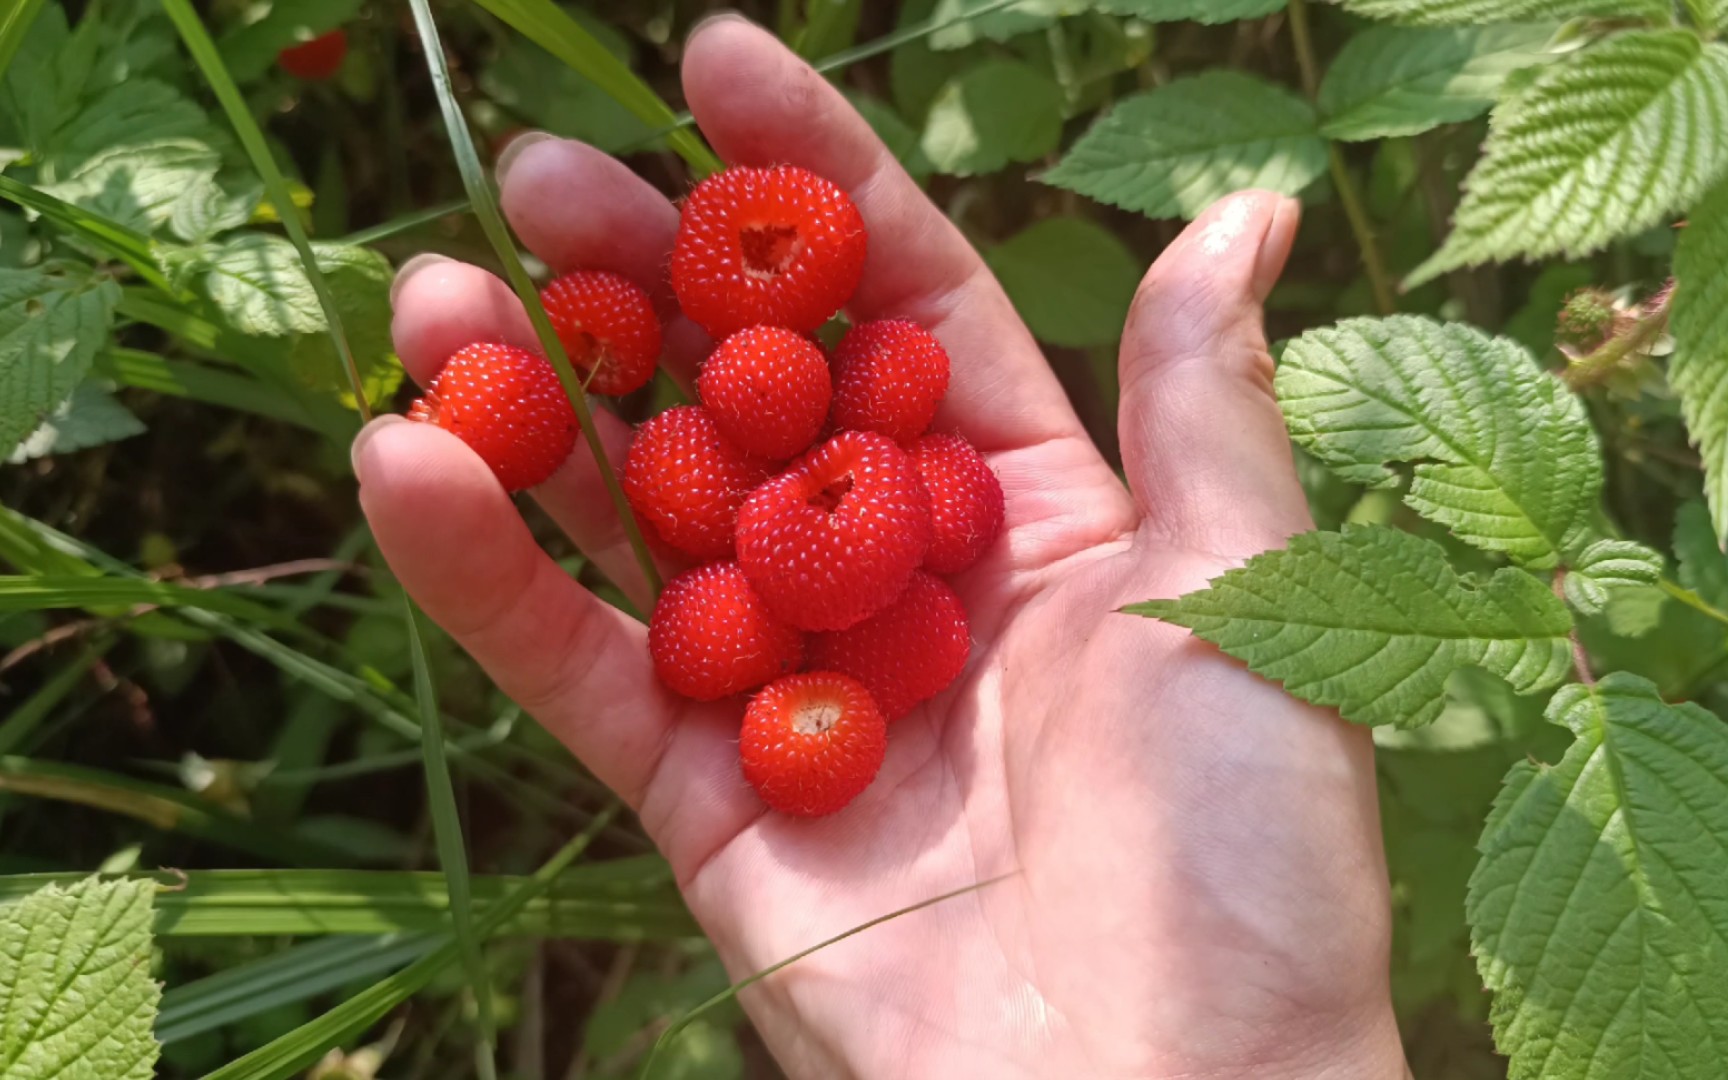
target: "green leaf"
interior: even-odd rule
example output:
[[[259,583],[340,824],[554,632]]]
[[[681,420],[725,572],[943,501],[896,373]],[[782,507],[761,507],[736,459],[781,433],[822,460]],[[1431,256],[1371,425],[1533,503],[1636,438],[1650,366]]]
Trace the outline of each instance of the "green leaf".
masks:
[[[55,408],[43,425],[23,440],[8,459],[12,465],[44,456],[72,452],[124,439],[144,432],[145,426],[107,391],[86,381],[76,387],[68,398]]]
[[[1283,10],[1287,0],[1093,0],[1091,7],[1112,14],[1129,16],[1150,22],[1189,20],[1209,24],[1215,24],[1262,17]]]
[[[149,237],[117,222],[110,221],[85,209],[55,198],[0,173],[0,197],[33,211],[74,234],[98,250],[127,263],[145,280],[165,292],[173,291],[164,277],[156,256],[156,249]]]
[[[0,270],[0,455],[9,456],[21,439],[38,428],[83,379],[97,350],[106,343],[120,288],[109,278],[76,278],[62,269]]]
[[[1542,569],[1580,552],[1593,537],[1591,520],[1602,484],[1602,463],[1596,437],[1578,400],[1514,341],[1489,336],[1462,323],[1438,323],[1424,317],[1395,316],[1382,319],[1353,319],[1303,335],[1285,347],[1274,385],[1293,439],[1348,481],[1378,488],[1393,487],[1399,480],[1390,463],[1414,462],[1414,478],[1404,502],[1469,543]]]
[[[1665,564],[1660,553],[1636,542],[1607,539],[1592,543],[1573,561],[1562,583],[1566,598],[1583,614],[1595,614],[1605,609],[1610,599],[1611,590],[1633,586],[1653,586],[1659,581]]]
[[[1042,180],[1151,217],[1193,217],[1217,199],[1239,189],[1257,187],[1294,195],[1327,170],[1327,153],[1312,106],[1289,91],[1239,72],[1212,71],[1123,99],[1078,140],[1065,157]]]
[[[1503,79],[1512,71],[1549,60],[1545,48],[1558,28],[1556,24],[1542,24],[1441,29],[1374,27],[1351,37],[1329,67],[1318,94],[1323,134],[1332,139],[1362,140],[1415,134],[1445,124],[1471,119],[1485,111],[1495,102]]]
[[[1313,532],[1294,536],[1286,549],[1263,554],[1213,580],[1207,588],[1175,599],[1150,601],[1123,609],[1185,626],[1306,702],[1337,707],[1345,719],[1372,725],[1418,726],[1435,720],[1444,706],[1446,677],[1459,668],[1476,665],[1505,679],[1519,694],[1555,687],[1571,669],[1570,614],[1542,581],[1517,569],[1501,569],[1485,580],[1462,577],[1450,566],[1440,545],[1386,526],[1346,526],[1341,533]]]
[[[262,15],[224,35],[217,43],[223,64],[237,81],[247,82],[263,74],[274,62],[280,51],[337,28],[358,16],[363,0],[272,0]]]
[[[262,199],[262,189],[256,184],[237,185],[232,190],[212,175],[195,179],[185,193],[174,202],[168,223],[176,235],[194,244],[208,242],[219,233],[240,227],[251,220]]]
[[[920,148],[920,133],[904,120],[891,104],[863,94],[847,94],[848,99],[902,166],[913,178],[921,180],[931,172],[931,166]]]
[[[651,137],[662,125],[649,125],[580,72],[525,38],[512,36],[481,74],[480,85],[493,99],[539,129],[587,142],[609,152],[652,145]],[[579,9],[571,8],[569,13],[593,36],[596,42],[627,68],[633,61],[631,41],[615,28]]]
[[[1453,229],[1442,248],[1412,273],[1409,284],[1425,282],[1455,268],[1515,257],[1580,256],[1659,222],[1664,216],[1689,204],[1728,168],[1728,82],[1728,44],[1703,42],[1686,29],[1623,33],[1543,70],[1528,88],[1496,108],[1482,158],[1467,178]]]
[[[930,109],[921,141],[922,152],[937,171],[961,175],[992,172],[1012,162],[1036,160],[1056,148],[1061,132],[1063,99],[1060,88],[1050,77],[1030,65],[1014,61],[990,59],[957,76],[940,91]]]
[[[988,251],[984,257],[1034,335],[1051,344],[1068,347],[1102,345],[1118,340],[1141,272],[1135,257],[1115,234],[1087,218],[1059,217],[1043,219]]]
[[[1556,766],[1516,765],[1479,844],[1483,858],[1471,881],[1466,908],[1480,974],[1495,996],[1492,1015],[1497,1046],[1510,1057],[1510,1077],[1611,1077],[1615,1080],[1714,1080],[1728,1049],[1728,898],[1720,884],[1728,826],[1728,728],[1698,705],[1667,705],[1646,680],[1615,672],[1591,689],[1573,684],[1556,693],[1547,716],[1577,737]]]
[[[262,233],[249,233],[232,238],[213,250],[206,262],[205,292],[234,328],[246,334],[266,336],[320,333],[329,327],[325,313],[294,246],[280,237]],[[390,267],[380,256],[367,249],[317,242],[311,246],[319,269],[335,287],[332,297],[339,315],[360,314],[369,320],[366,328],[348,339],[358,361],[363,345],[375,357],[378,352],[377,316],[381,297],[387,301]],[[316,348],[320,356],[326,353],[340,376],[342,360],[331,341]]]
[[[328,282],[368,399],[375,406],[382,406],[399,385],[404,371],[394,355],[390,329],[391,313],[389,295],[393,272],[388,262],[374,250],[344,245],[316,243],[312,246]],[[295,338],[289,353],[289,362],[296,377],[316,391],[337,391],[352,404],[342,359],[327,335],[311,334]]]
[[[38,185],[43,192],[101,215],[122,226],[147,233],[175,217],[179,202],[201,191],[203,184],[215,176],[220,163],[218,152],[205,142],[188,138],[173,138],[147,143],[123,143],[81,159],[78,165],[57,175],[61,178]]]
[[[29,31],[46,0],[19,0],[21,2],[10,5],[4,13],[0,13],[0,75],[4,74]]]
[[[1680,507],[1673,538],[1673,547],[1678,565],[1679,582],[1707,603],[1719,609],[1728,610],[1728,559],[1719,543],[1718,536],[1705,504],[1693,500]]]
[[[1728,179],[1714,186],[1690,216],[1688,227],[1681,231],[1672,263],[1677,287],[1672,303],[1670,329],[1676,348],[1668,367],[1668,379],[1678,395],[1689,433],[1703,460],[1706,493],[1717,537],[1728,537],[1728,273]]]
[[[1003,42],[1021,34],[1044,29],[1064,15],[1077,14],[1089,5],[1088,0],[1021,0],[1002,8],[988,0],[938,0],[931,13],[930,19],[942,27],[929,35],[929,48],[940,51],[957,50],[984,40]]]
[[[1546,21],[1580,18],[1663,20],[1671,15],[1668,0],[1337,0],[1343,7],[1359,15],[1411,25],[1429,26]]]
[[[11,908],[0,922],[0,1075],[13,1080],[147,1080],[153,1076],[159,1048],[151,1032],[161,988],[150,978],[153,883],[132,881],[101,882],[91,877],[66,887],[47,886]]]

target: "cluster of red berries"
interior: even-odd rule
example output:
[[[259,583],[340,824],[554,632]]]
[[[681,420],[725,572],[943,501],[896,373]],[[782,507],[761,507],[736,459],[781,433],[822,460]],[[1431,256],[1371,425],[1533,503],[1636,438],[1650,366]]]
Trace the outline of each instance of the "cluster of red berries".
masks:
[[[840,810],[870,784],[883,762],[889,724],[950,686],[966,664],[971,643],[965,607],[940,576],[968,569],[993,542],[1003,523],[1003,497],[998,481],[979,453],[959,435],[926,433],[949,384],[949,357],[928,330],[903,319],[853,324],[829,354],[813,335],[848,302],[863,273],[867,244],[865,224],[844,191],[804,169],[731,167],[699,183],[685,202],[669,270],[681,309],[719,343],[699,370],[698,405],[669,408],[640,425],[623,466],[624,494],[660,549],[697,564],[670,580],[651,615],[648,642],[657,675],[673,692],[710,702],[755,692],[744,713],[739,747],[744,775],[770,807],[810,817]],[[491,344],[470,346],[454,356],[410,416],[446,426],[470,443],[509,489],[546,480],[573,448],[577,421],[547,361],[525,350]],[[557,279],[541,297],[572,362],[599,393],[626,394],[651,378],[660,349],[660,326],[644,291],[616,274],[581,270]]]

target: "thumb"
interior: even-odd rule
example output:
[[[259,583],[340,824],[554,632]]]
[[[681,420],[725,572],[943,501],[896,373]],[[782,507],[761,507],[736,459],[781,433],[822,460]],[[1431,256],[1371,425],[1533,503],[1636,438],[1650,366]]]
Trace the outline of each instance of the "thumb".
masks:
[[[1233,557],[1254,554],[1312,526],[1272,387],[1272,362],[1264,336],[1262,305],[1288,256],[1299,219],[1298,203],[1266,191],[1247,191],[1223,199],[1201,214],[1160,256],[1141,282],[1127,321],[1119,356],[1121,391],[1119,427],[1126,477],[1150,528],[1171,540]]]

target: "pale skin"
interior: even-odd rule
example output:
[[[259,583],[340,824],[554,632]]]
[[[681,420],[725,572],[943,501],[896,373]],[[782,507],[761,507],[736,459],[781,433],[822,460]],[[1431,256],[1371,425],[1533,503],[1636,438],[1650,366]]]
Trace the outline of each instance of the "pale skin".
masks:
[[[1007,531],[979,564],[953,581],[972,617],[973,655],[958,684],[895,725],[878,781],[839,816],[806,821],[767,813],[739,774],[736,740],[740,704],[692,705],[656,685],[641,625],[572,582],[538,547],[484,464],[448,432],[391,418],[369,426],[353,448],[363,506],[386,558],[407,588],[498,682],[638,813],[733,976],[742,977],[869,919],[975,882],[1006,878],[819,951],[744,993],[742,1001],[777,1058],[793,1077],[1396,1078],[1406,1074],[1388,995],[1389,905],[1367,732],[1298,702],[1180,629],[1115,611],[1125,603],[1183,593],[1311,525],[1273,395],[1260,306],[1286,260],[1299,215],[1293,202],[1265,192],[1242,192],[1204,212],[1146,273],[1122,336],[1120,429],[1126,489],[1089,440],[1035,343],[973,250],[831,86],[759,28],[732,17],[703,24],[685,51],[683,87],[705,137],[729,163],[804,165],[851,192],[870,230],[869,263],[849,316],[910,318],[928,327],[952,354],[953,383],[934,428],[961,432],[985,453],[1006,491]],[[677,314],[663,270],[678,218],[667,198],[607,156],[575,142],[525,137],[501,161],[503,205],[521,241],[555,269],[611,268],[652,287],[668,321],[668,368],[686,382],[709,343]],[[516,297],[490,273],[451,261],[419,259],[404,268],[395,293],[397,351],[423,385],[451,352],[470,341],[536,342]],[[583,448],[533,495],[585,553],[638,601],[648,595],[588,452]],[[613,462],[622,460],[629,428],[605,412],[596,416]]]

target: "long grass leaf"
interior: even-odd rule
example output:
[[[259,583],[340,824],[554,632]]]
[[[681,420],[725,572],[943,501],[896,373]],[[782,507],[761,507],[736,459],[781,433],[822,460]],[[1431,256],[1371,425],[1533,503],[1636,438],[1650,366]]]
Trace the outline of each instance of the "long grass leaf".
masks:
[[[362,1033],[390,1011],[459,960],[457,945],[451,942],[352,997],[339,1006],[233,1062],[207,1074],[205,1080],[283,1080],[317,1060],[326,1050]],[[483,915],[475,928],[483,937],[503,927],[532,899],[543,893],[586,848],[617,812],[614,803],[536,873]]]
[[[0,197],[32,211],[82,237],[100,249],[131,266],[142,278],[161,291],[173,295],[175,291],[165,277],[156,259],[154,242],[148,237],[119,223],[108,220],[84,208],[67,203],[8,176],[0,175]]]
[[[0,77],[5,73],[44,4],[44,0],[15,0],[0,15]]]
[[[95,610],[106,608],[123,610],[142,605],[177,608],[188,607],[214,611],[268,625],[280,623],[283,619],[269,608],[227,590],[216,588],[193,588],[150,580],[79,576],[22,576],[0,575],[0,613],[73,608]]]
[[[507,278],[524,305],[543,348],[573,404],[590,449],[642,573],[653,591],[657,593],[661,581],[635,517],[627,502],[595,426],[583,382],[574,369],[544,309],[501,216],[496,195],[480,161],[452,85],[439,33],[427,0],[409,0],[456,161],[477,219],[499,257]],[[482,0],[489,8],[494,3],[511,10],[539,10],[540,2]],[[556,18],[569,19],[559,11]]]
[[[675,112],[645,83],[570,16],[549,0],[474,0],[485,8],[578,72],[650,127],[665,128],[668,142],[699,178],[723,167],[721,161],[696,133],[675,127]]]
[[[294,424],[325,435],[334,435],[327,425],[321,425],[259,380],[199,362],[169,359],[153,352],[115,346],[98,353],[93,364],[96,373],[121,385],[258,415],[276,421]]]
[[[471,207],[466,199],[454,200],[421,210],[410,212],[350,234],[342,238],[340,242],[347,245],[360,246],[369,245],[453,215],[467,212]]]
[[[58,705],[83,679],[113,644],[113,638],[106,636],[79,649],[78,654],[48,677],[35,692],[0,721],[0,758],[19,751]]]

